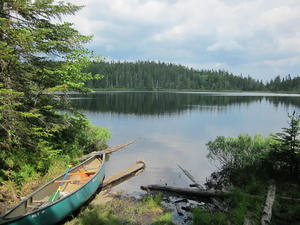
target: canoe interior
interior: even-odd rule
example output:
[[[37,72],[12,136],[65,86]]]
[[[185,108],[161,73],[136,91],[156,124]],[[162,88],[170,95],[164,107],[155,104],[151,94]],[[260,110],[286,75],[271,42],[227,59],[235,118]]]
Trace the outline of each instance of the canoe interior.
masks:
[[[53,202],[48,202],[50,195],[57,190],[64,176],[64,174],[56,178],[45,185],[27,197],[23,200],[17,205],[10,210],[1,218],[6,220],[18,217],[32,212],[52,204],[68,196],[84,186],[101,168],[103,159],[103,155],[97,155],[91,158],[79,165],[71,169],[64,182],[62,182],[62,186],[60,190],[61,195],[57,201]]]

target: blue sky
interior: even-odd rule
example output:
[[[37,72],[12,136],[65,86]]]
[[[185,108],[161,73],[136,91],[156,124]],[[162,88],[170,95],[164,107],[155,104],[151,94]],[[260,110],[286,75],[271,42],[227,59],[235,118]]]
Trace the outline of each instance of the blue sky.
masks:
[[[143,60],[150,60],[175,63],[198,69],[223,69],[236,75],[250,76],[256,79],[267,81],[279,75],[283,77],[289,74],[293,77],[300,76],[300,0],[294,0],[153,0],[71,0],[73,4],[87,6],[74,16],[70,16],[65,19],[74,23],[74,27],[84,34],[94,34],[94,40],[85,46],[100,55],[107,56],[108,60],[132,61]]]

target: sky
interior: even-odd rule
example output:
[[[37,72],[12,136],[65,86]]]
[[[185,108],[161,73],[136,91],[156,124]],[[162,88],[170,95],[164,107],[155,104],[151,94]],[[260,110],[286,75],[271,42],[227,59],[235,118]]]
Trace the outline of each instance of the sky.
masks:
[[[235,75],[250,76],[255,79],[266,81],[273,79],[277,76],[285,77],[289,74],[293,77],[300,76],[300,0],[294,0],[71,0],[73,4],[87,6],[73,16],[68,16],[65,20],[74,23],[74,27],[83,34],[87,35],[94,34],[93,40],[85,46],[99,55],[106,56],[107,60],[124,61],[158,61],[179,64],[195,69],[205,69],[224,70]]]

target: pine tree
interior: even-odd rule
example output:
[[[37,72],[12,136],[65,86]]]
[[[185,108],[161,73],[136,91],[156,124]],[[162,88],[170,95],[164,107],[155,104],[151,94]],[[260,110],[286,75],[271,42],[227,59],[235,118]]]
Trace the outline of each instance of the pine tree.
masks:
[[[72,15],[83,7],[67,3],[59,2],[52,0],[7,0],[0,2],[0,118],[0,169],[7,170],[20,166],[21,162],[27,161],[38,164],[37,160],[47,160],[51,155],[61,151],[59,146],[54,147],[55,144],[50,142],[63,130],[72,125],[68,118],[57,113],[54,108],[72,109],[64,95],[59,95],[55,93],[73,90],[81,92],[90,91],[83,86],[86,81],[101,77],[97,74],[83,73],[82,69],[90,64],[92,60],[98,60],[102,59],[95,56],[93,52],[86,49],[82,46],[91,40],[93,36],[84,36],[72,27],[72,23],[62,22],[62,17],[66,15]],[[77,113],[79,120],[83,116]]]
[[[280,143],[274,147],[274,151],[271,153],[275,156],[275,160],[278,164],[284,168],[287,167],[289,171],[290,176],[297,179],[300,167],[300,142],[299,138],[300,130],[300,117],[295,111],[291,114],[288,114],[290,121],[288,122],[289,126],[288,128],[282,128],[283,132],[274,134],[274,139]]]

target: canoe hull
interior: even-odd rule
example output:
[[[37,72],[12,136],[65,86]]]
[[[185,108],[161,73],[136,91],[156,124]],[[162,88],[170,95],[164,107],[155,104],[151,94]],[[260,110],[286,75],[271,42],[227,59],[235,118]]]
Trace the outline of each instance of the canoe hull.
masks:
[[[39,224],[48,225],[55,224],[61,221],[71,213],[77,209],[83,204],[97,191],[103,180],[105,176],[104,155],[103,160],[101,167],[97,173],[87,182],[84,185],[74,192],[66,196],[55,202],[51,203],[45,203],[49,205],[43,207],[28,214],[21,216],[21,217],[8,220],[0,220],[0,224],[23,225],[41,225]]]

